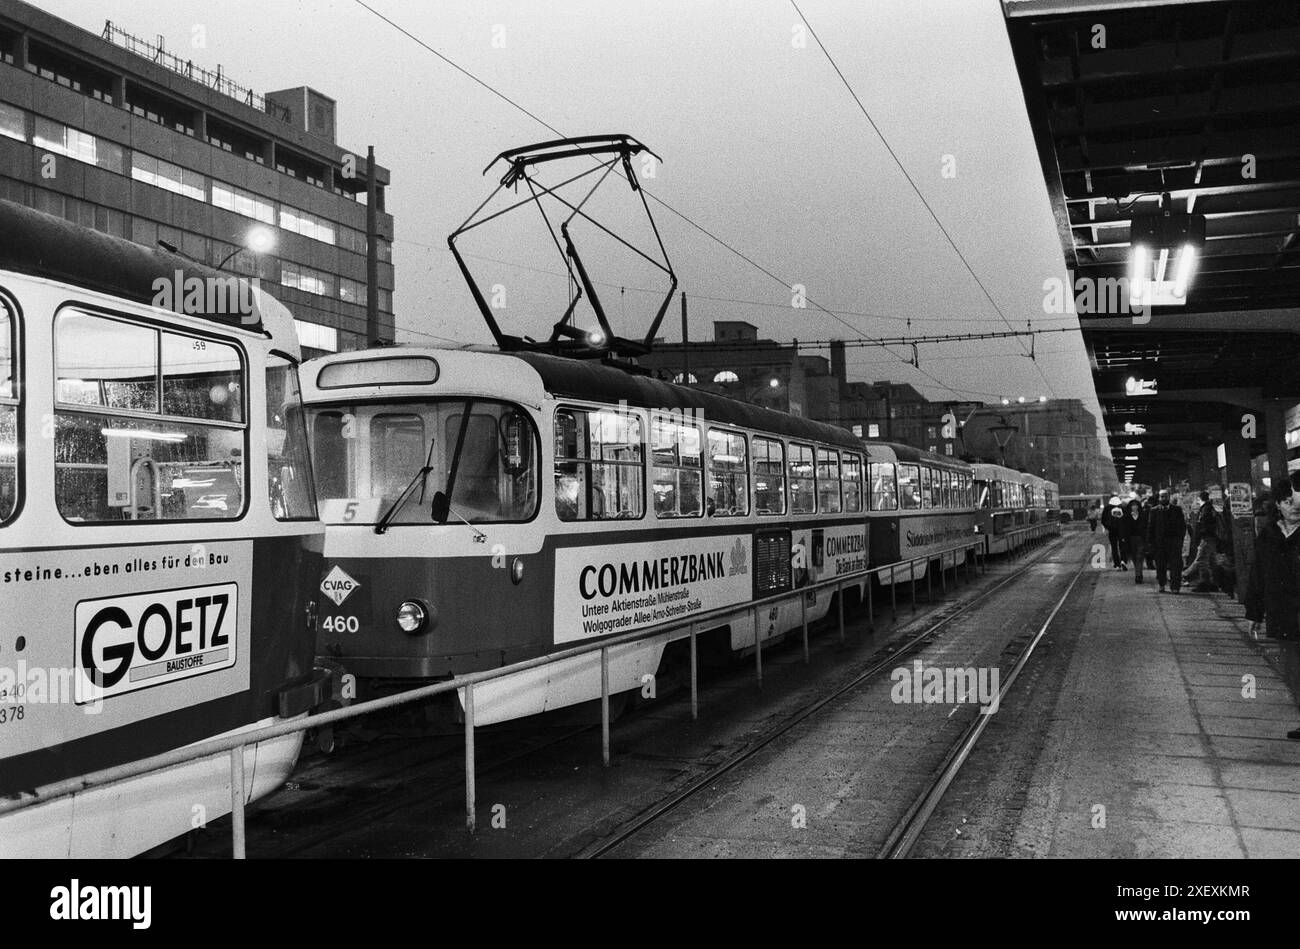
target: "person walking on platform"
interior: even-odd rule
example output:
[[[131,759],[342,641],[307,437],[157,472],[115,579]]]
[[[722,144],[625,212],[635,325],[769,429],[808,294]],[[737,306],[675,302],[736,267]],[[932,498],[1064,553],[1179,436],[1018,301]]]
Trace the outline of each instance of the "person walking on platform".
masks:
[[[1161,593],[1165,591],[1167,582],[1172,593],[1178,593],[1181,587],[1182,567],[1182,554],[1185,531],[1185,517],[1182,509],[1175,498],[1171,503],[1170,491],[1162,489],[1156,505],[1149,516],[1147,532],[1147,540],[1156,564],[1156,579]]]
[[[1113,569],[1127,570],[1124,542],[1123,525],[1124,510],[1118,497],[1112,497],[1103,514],[1103,525],[1106,530],[1110,544]]]
[[[1194,528],[1191,550],[1195,552],[1193,561],[1183,573],[1183,581],[1196,583],[1192,590],[1196,592],[1209,592],[1214,589],[1212,568],[1214,556],[1217,551],[1218,533],[1218,517],[1208,492],[1202,491],[1200,495],[1201,505],[1197,512]]]
[[[1150,520],[1150,516],[1156,505],[1156,499],[1154,495],[1148,494],[1142,501],[1142,507],[1145,515],[1144,522],[1144,533]],[[1145,533],[1141,540],[1144,546],[1145,554],[1145,565],[1148,570],[1153,571],[1156,569],[1153,547],[1146,543]]]
[[[1143,584],[1143,568],[1145,561],[1145,543],[1148,526],[1148,513],[1139,500],[1135,498],[1129,501],[1122,519],[1122,532],[1128,555],[1132,562],[1135,575],[1135,584]]]
[[[1087,521],[1090,528],[1090,532],[1095,533],[1102,513],[1101,505],[1095,501],[1087,510]]]
[[[1268,637],[1280,640],[1282,674],[1296,701],[1300,704],[1300,472],[1293,472],[1289,480],[1283,480],[1272,488],[1272,495],[1279,517],[1261,531],[1256,543],[1256,557],[1247,586],[1246,615],[1252,624],[1251,631],[1257,633],[1262,619]],[[1289,739],[1300,740],[1300,726],[1286,733]]]

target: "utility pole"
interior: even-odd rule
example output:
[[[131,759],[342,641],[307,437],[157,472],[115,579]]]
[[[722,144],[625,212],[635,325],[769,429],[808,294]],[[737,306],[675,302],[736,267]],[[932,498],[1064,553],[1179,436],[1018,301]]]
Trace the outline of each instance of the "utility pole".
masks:
[[[367,346],[377,346],[380,340],[378,297],[379,290],[378,283],[377,186],[375,168],[375,154],[373,144],[368,147],[366,229],[367,237],[367,309],[366,324]]]
[[[690,386],[689,357],[688,320],[686,295],[683,290],[681,294],[681,328],[683,351],[683,384]]]

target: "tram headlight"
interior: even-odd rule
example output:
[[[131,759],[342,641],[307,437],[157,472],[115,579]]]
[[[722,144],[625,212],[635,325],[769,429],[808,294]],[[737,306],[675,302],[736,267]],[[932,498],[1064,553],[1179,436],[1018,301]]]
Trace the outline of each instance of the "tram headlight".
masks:
[[[400,605],[396,616],[397,624],[402,631],[412,635],[422,632],[429,626],[429,610],[421,603],[417,601],[405,601]]]
[[[522,582],[524,571],[524,564],[521,559],[515,558],[511,565],[511,578],[513,583],[517,585]]]

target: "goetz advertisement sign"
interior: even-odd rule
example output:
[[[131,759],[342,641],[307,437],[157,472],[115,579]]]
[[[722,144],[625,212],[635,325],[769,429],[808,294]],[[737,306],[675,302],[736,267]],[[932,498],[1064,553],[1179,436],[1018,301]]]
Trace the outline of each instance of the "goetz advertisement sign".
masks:
[[[82,601],[76,605],[74,622],[75,634],[76,703],[81,704],[230,667],[237,661],[238,587],[233,582]]]
[[[556,551],[554,632],[556,642],[567,642],[639,629],[686,618],[704,612],[749,601],[752,594],[751,537],[731,535],[657,543],[628,544],[602,548],[564,548]]]

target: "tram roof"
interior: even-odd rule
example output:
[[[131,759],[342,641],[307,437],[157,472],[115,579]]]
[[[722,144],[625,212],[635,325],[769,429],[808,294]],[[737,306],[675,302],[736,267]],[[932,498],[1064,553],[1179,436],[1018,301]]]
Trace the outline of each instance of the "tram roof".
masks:
[[[156,280],[174,281],[179,270],[183,280],[190,278],[244,279],[237,274],[220,271],[159,248],[155,249],[68,222],[60,218],[0,199],[0,270],[30,275],[150,305],[157,297]],[[254,292],[254,310],[250,313],[186,313],[201,319],[263,333],[266,295]]]
[[[969,470],[971,466],[959,459],[938,454],[908,444],[873,440],[864,442],[870,447],[882,447],[891,450],[898,461],[911,464],[925,463],[932,466],[957,470]]]
[[[861,452],[867,449],[866,444],[845,429],[751,405],[711,393],[628,372],[594,362],[532,352],[513,352],[509,355],[524,361],[538,373],[547,391],[558,396],[604,402],[625,401],[632,406],[670,410],[692,410],[703,414],[704,420],[830,444]]]

